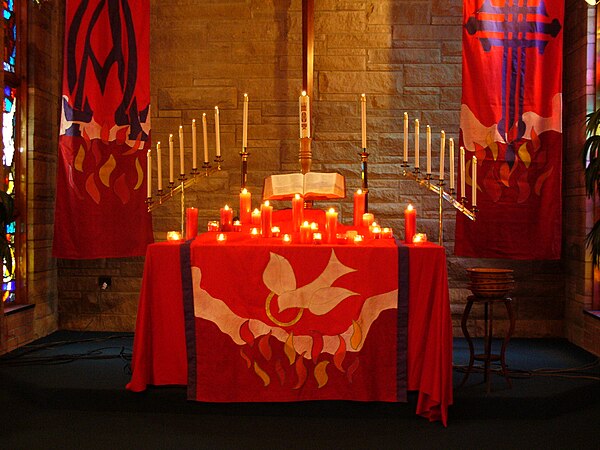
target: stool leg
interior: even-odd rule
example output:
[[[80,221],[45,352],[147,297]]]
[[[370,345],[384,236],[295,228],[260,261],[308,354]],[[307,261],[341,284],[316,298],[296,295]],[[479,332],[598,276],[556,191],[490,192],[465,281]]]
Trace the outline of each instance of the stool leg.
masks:
[[[505,351],[514,330],[515,324],[515,320],[511,302],[512,299],[506,298],[504,301],[507,311],[510,323],[508,331],[504,338],[501,349],[500,360],[501,364],[502,372],[504,376],[510,389],[512,385],[506,366],[505,361]]]
[[[474,348],[472,340],[468,331],[467,324],[467,320],[471,310],[473,302],[468,300],[461,320],[461,327],[464,335],[469,347],[469,360],[468,367],[462,380],[458,388],[462,387],[466,382],[472,370],[474,362]]]
[[[489,394],[491,387],[491,352],[493,332],[493,302],[485,302],[485,321],[486,325],[485,340],[485,376],[484,378],[486,382],[486,393]],[[489,305],[489,318],[488,315],[488,303]]]

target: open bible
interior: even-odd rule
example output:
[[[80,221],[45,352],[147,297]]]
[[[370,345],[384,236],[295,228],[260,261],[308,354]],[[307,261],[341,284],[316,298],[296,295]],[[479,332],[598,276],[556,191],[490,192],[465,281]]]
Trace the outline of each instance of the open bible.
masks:
[[[296,194],[302,195],[305,199],[310,200],[336,199],[345,197],[345,179],[341,174],[337,173],[307,172],[306,174],[298,173],[280,174],[268,176],[264,181],[263,194],[263,200],[280,200],[292,198]]]

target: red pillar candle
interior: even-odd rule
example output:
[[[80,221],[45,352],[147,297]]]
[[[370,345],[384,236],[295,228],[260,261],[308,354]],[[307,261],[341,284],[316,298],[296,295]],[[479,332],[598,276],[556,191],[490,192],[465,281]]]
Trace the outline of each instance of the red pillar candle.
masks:
[[[362,226],[367,228],[371,226],[373,224],[374,220],[374,215],[371,213],[364,213],[362,216]]]
[[[292,198],[292,220],[294,228],[294,231],[299,231],[301,225],[303,221],[304,205],[304,201],[303,197],[298,194],[294,194],[296,195]]]
[[[258,208],[255,208],[251,215],[252,215],[252,223],[253,227],[259,227],[261,224],[261,213]]]
[[[304,221],[302,225],[300,227],[300,243],[305,244],[311,243],[312,241],[312,229],[310,224],[308,221]]]
[[[221,231],[232,231],[233,214],[233,210],[227,205],[220,209],[220,221]]]
[[[272,216],[273,208],[267,200],[261,207],[261,233],[262,237],[272,237]]]
[[[338,214],[332,207],[326,212],[325,233],[326,243],[335,243],[337,235],[337,222]]]
[[[186,240],[194,239],[197,235],[198,231],[198,209],[193,207],[189,207],[191,208],[186,208]]]
[[[404,212],[405,218],[405,243],[412,244],[416,229],[416,210],[410,203],[407,208]]]
[[[365,212],[365,193],[359,188],[354,194],[353,212],[354,222],[354,226],[358,227],[362,225],[363,215]]]
[[[240,207],[239,212],[240,216],[240,220],[242,224],[246,225],[250,225],[252,222],[251,199],[251,193],[245,188],[239,193]]]

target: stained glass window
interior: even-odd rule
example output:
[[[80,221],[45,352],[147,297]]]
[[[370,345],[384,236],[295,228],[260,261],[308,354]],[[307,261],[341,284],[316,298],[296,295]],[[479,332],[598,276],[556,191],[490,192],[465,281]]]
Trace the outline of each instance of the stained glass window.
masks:
[[[5,185],[7,193],[14,196],[15,192],[15,172],[16,168],[15,159],[16,107],[17,89],[5,85],[4,93],[3,114],[3,132],[2,134],[4,143],[3,161],[5,180]],[[15,254],[15,246],[16,224],[14,221],[7,225],[2,238],[6,238],[10,245],[12,261],[12,268],[9,272],[7,265],[3,264],[3,278],[2,285],[3,299],[7,304],[16,300],[16,270],[17,264]]]
[[[3,12],[4,45],[4,53],[3,64],[4,70],[14,73],[15,72],[17,47],[17,30],[14,6],[14,0],[2,0]]]

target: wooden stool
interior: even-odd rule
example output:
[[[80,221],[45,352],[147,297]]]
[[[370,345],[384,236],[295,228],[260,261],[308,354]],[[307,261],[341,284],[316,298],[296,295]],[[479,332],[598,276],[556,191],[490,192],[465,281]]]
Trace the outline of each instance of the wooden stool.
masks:
[[[475,360],[484,362],[484,380],[487,384],[486,391],[489,394],[491,385],[491,363],[494,361],[500,361],[501,369],[500,373],[504,376],[510,389],[512,386],[511,381],[508,375],[505,362],[505,351],[514,330],[515,320],[511,303],[512,299],[506,296],[498,297],[481,297],[472,295],[467,298],[467,303],[461,321],[461,328],[469,346],[469,364],[464,377],[459,387],[464,385],[473,369]],[[480,304],[484,305],[484,354],[475,354],[472,340],[467,327],[467,321],[471,310],[474,303]],[[501,348],[500,354],[492,354],[491,350],[493,335],[493,306],[498,303],[504,303],[507,311],[510,324],[509,329],[504,337]]]

